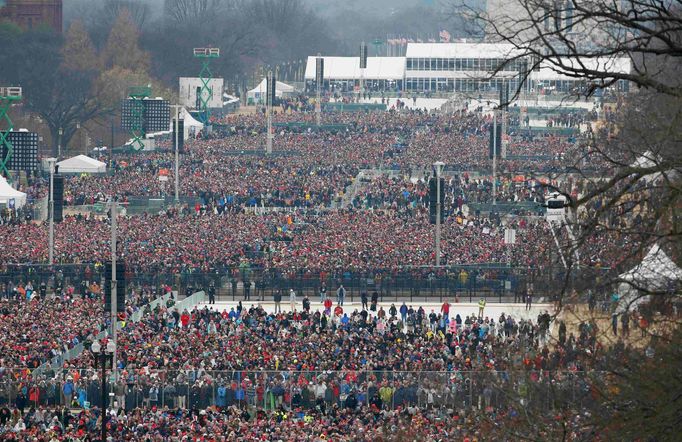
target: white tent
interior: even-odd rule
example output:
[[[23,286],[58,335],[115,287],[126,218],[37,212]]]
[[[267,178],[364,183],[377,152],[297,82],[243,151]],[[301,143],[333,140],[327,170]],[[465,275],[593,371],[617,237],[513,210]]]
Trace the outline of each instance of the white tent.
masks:
[[[184,138],[187,139],[189,138],[190,134],[195,135],[203,129],[204,125],[200,121],[196,120],[186,108],[182,108],[180,111],[180,118],[184,120]]]
[[[264,78],[258,86],[251,90],[247,92],[247,98],[252,99],[257,101],[262,100],[265,96],[267,88],[267,80]],[[275,93],[276,97],[281,97],[284,95],[293,94],[295,90],[294,87],[279,81],[276,81],[276,89]]]
[[[10,200],[14,200],[14,208],[20,208],[24,206],[26,202],[26,194],[15,189],[11,187],[4,177],[0,176],[0,204],[4,204],[9,205]]]
[[[59,162],[57,164],[60,173],[106,173],[106,163],[97,160],[82,154]]]
[[[640,264],[619,276],[619,280],[622,281],[619,291],[621,295],[618,311],[624,311],[629,309],[646,300],[648,296],[640,296],[640,291],[653,292],[663,292],[674,286],[682,281],[682,269],[673,262],[664,251],[656,244],[649,251]]]

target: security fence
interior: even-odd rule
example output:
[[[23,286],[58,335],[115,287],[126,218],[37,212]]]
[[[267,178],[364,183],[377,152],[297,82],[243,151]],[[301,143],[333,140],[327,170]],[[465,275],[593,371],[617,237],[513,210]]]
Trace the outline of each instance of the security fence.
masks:
[[[202,409],[213,406],[224,407],[235,405],[245,407],[300,409],[322,409],[334,406],[350,408],[371,404],[389,411],[410,406],[453,409],[522,407],[542,411],[589,407],[592,403],[591,393],[593,386],[606,381],[606,375],[600,372],[540,371],[453,371],[445,372],[417,371],[412,372],[351,370],[337,371],[248,371],[172,370],[158,371],[133,368],[112,373],[110,369],[106,376],[107,405],[131,409],[138,407],[162,407],[186,409]],[[20,408],[47,406],[64,406],[76,408],[100,407],[102,400],[102,372],[93,368],[48,370],[37,377],[23,371],[0,370],[0,404],[11,404]]]
[[[352,302],[364,292],[370,297],[375,291],[380,301],[404,299],[417,300],[459,299],[463,301],[484,297],[490,301],[522,302],[526,294],[531,293],[536,299],[540,297],[551,299],[560,293],[576,291],[580,293],[588,288],[600,290],[608,280],[609,268],[590,268],[568,271],[562,267],[554,265],[536,268],[516,267],[498,263],[486,264],[388,269],[378,269],[371,271],[343,271],[293,270],[285,271],[261,268],[245,264],[235,267],[223,267],[205,271],[190,269],[160,269],[126,268],[126,284],[128,288],[141,286],[154,287],[168,285],[178,292],[181,298],[201,290],[234,300],[239,299],[270,300],[277,291],[285,293],[292,289],[300,295],[317,296],[323,286],[329,294],[343,284],[347,298]],[[98,263],[74,265],[7,265],[0,268],[0,297],[9,295],[8,290],[19,284],[31,282],[36,291],[43,281],[48,288],[74,286],[77,292],[83,281],[104,283],[104,266]]]

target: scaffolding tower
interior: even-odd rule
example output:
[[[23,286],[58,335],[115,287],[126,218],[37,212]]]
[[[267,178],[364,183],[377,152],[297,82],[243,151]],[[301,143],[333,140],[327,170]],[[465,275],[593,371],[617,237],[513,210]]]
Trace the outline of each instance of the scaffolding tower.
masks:
[[[131,146],[137,150],[141,150],[144,148],[144,144],[143,140],[145,136],[144,121],[144,112],[145,110],[143,100],[151,95],[151,88],[147,86],[138,86],[129,88],[129,98],[131,101],[131,127],[130,131],[132,138]]]
[[[11,181],[11,174],[8,167],[14,151],[13,146],[9,139],[9,134],[13,129],[13,124],[9,116],[9,110],[12,104],[19,102],[22,98],[22,87],[0,87],[0,126],[4,120],[6,127],[4,130],[0,129],[0,151],[5,150],[6,152],[4,158],[0,155],[0,173],[6,176],[8,181]]]
[[[202,85],[199,91],[198,97],[200,104],[199,121],[204,124],[209,124],[210,112],[209,104],[213,96],[213,91],[210,85],[212,78],[212,74],[210,70],[210,63],[211,59],[220,58],[220,48],[194,48],[193,53],[195,58],[201,59],[202,67],[199,76]]]

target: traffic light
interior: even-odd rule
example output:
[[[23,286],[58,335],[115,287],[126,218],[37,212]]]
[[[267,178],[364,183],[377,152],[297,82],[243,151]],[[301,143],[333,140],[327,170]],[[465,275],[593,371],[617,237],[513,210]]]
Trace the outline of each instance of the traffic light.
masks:
[[[117,313],[125,313],[126,282],[125,277],[125,265],[123,260],[117,260],[116,265],[116,274],[117,288],[116,307]],[[111,314],[111,286],[112,266],[109,260],[105,265],[105,311]]]
[[[436,219],[437,205],[437,197],[438,191],[437,186],[437,182],[435,178],[430,178],[429,183],[429,202],[430,224],[436,224],[437,218]],[[440,215],[441,223],[443,223],[445,219],[445,209],[444,205],[445,199],[445,178],[440,178]]]
[[[60,174],[55,174],[53,178],[53,190],[54,218],[54,222],[63,222],[64,187],[64,177]]]
[[[491,124],[490,129],[489,152],[489,158],[493,159],[494,153],[497,158],[502,158],[502,125],[498,123],[499,124]]]

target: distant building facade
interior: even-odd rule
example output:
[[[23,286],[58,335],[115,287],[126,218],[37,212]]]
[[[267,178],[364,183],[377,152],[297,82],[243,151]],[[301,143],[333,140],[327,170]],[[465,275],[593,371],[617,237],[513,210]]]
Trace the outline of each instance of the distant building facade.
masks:
[[[509,43],[407,43],[406,57],[368,57],[367,68],[362,71],[359,66],[359,57],[324,57],[324,89],[346,93],[360,90],[360,80],[364,82],[365,88],[371,91],[398,91],[440,93],[496,93],[508,86],[509,90],[516,91],[521,86],[524,91],[531,93],[573,93],[586,87],[585,80],[570,75],[548,61],[544,61],[529,73],[528,78],[521,84],[531,62]],[[587,68],[602,72],[631,73],[631,62],[629,58],[601,57],[582,61]],[[316,56],[309,56],[304,74],[307,85],[312,88],[316,77]],[[629,91],[629,82],[620,80],[610,88],[623,92]],[[568,66],[574,63],[567,59],[562,62]]]
[[[62,33],[63,19],[63,9],[62,0],[0,0],[0,21],[5,20],[12,22],[27,30],[36,28],[42,25],[47,25],[59,33]]]

